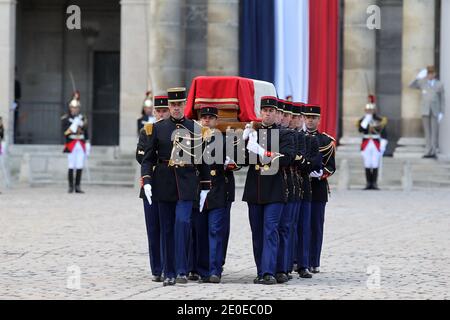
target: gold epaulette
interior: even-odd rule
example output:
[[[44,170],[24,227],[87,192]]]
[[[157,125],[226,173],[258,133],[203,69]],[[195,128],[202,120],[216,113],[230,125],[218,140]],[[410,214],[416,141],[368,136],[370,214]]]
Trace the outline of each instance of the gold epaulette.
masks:
[[[152,123],[148,123],[144,125],[144,129],[147,135],[148,136],[152,135],[153,129],[153,125]]]
[[[388,121],[387,117],[382,117],[382,119],[380,125],[382,128],[386,127],[388,123]]]
[[[202,127],[201,130],[203,139],[205,140],[209,140],[212,136],[213,135],[213,131],[208,127]]]
[[[335,142],[336,142],[335,138],[328,134],[324,132],[322,132],[322,133],[331,139]]]
[[[64,120],[68,118],[68,116],[69,115],[65,114],[59,119]]]

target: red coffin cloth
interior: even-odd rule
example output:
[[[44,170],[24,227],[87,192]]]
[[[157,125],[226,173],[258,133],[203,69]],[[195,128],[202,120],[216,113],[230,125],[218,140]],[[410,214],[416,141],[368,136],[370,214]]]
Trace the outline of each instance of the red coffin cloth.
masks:
[[[185,116],[191,119],[195,118],[195,113],[194,111],[196,99],[238,99],[239,111],[238,115],[239,121],[244,122],[258,121],[255,112],[254,93],[255,95],[253,80],[240,77],[212,77],[202,76],[194,78],[189,92],[187,104],[185,111]]]

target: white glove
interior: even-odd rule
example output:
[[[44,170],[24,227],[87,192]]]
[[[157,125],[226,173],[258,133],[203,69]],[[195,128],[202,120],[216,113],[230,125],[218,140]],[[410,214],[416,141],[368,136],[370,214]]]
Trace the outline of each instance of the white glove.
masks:
[[[256,154],[260,156],[260,157],[264,157],[265,155],[265,149],[263,148],[257,143],[253,141],[249,141],[249,142],[247,145],[247,150]]]
[[[369,124],[373,119],[373,115],[371,114],[366,114],[366,115],[362,121],[361,123],[361,127],[364,129],[368,129],[367,128]]]
[[[245,127],[245,128],[243,132],[243,137],[244,141],[248,140],[249,136],[252,131],[254,131],[254,129],[250,126],[252,125],[248,124]]]
[[[314,171],[310,173],[310,177],[315,178],[319,178],[323,176],[323,171],[321,168],[321,170],[317,172],[318,171]]]
[[[203,210],[204,205],[206,201],[207,196],[209,192],[209,190],[202,190],[200,194],[200,212],[204,211]]]
[[[69,129],[70,129],[71,132],[76,133],[78,129],[80,121],[81,121],[79,117],[75,117]]]
[[[256,143],[258,143],[258,136],[256,131],[252,131],[249,136],[249,142]]]
[[[146,184],[145,183],[144,188],[145,195],[150,205],[152,204],[152,188],[150,184]]]
[[[231,158],[228,156],[227,155],[224,163],[224,168],[226,168],[231,162]]]
[[[88,141],[86,144],[86,156],[89,156],[91,151],[91,145]]]
[[[416,79],[420,79],[418,80],[426,78],[428,73],[426,68],[425,68],[421,70],[418,74],[416,78]]]
[[[438,123],[441,123],[442,120],[444,115],[443,114],[442,112],[438,114]]]

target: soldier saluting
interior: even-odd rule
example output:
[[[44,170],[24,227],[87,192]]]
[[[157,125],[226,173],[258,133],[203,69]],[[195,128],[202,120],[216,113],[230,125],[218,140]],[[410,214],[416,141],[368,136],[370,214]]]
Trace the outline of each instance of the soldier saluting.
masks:
[[[199,181],[198,171],[194,163],[195,149],[198,138],[195,132],[196,123],[184,117],[184,110],[186,103],[186,88],[173,88],[168,90],[168,100],[170,115],[169,119],[159,121],[148,125],[148,141],[141,167],[141,174],[144,185],[144,191],[149,204],[152,204],[152,198],[158,203],[162,236],[164,286],[187,283],[187,272],[190,230],[191,226],[191,215],[194,201],[198,199]]]
[[[91,147],[89,142],[87,117],[80,113],[81,104],[80,101],[80,93],[75,91],[71,100],[69,103],[69,112],[62,117],[62,127],[65,138],[65,147],[63,152],[68,154],[68,176],[69,188],[68,192],[84,193],[81,189],[81,185],[82,171],[84,167],[86,157],[89,156]],[[76,170],[75,185],[74,184],[73,174]]]
[[[253,251],[257,269],[257,277],[253,283],[271,285],[278,283],[275,278],[277,263],[277,256],[279,241],[278,227],[283,208],[288,200],[288,192],[287,179],[280,167],[289,166],[293,159],[294,150],[292,137],[286,130],[282,130],[276,123],[277,97],[263,97],[261,101],[261,109],[262,123],[256,130],[248,128],[244,130],[244,140],[248,140],[246,158],[246,164],[250,165],[247,175],[243,197],[243,201],[248,202],[250,224],[252,233]],[[257,161],[249,163],[255,155],[259,155]]]

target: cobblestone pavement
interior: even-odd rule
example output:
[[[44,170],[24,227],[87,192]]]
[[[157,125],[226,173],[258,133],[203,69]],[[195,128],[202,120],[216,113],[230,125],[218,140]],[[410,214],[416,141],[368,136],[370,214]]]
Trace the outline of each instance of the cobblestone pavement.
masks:
[[[220,285],[190,283],[173,287],[165,287],[150,280],[146,235],[142,205],[134,189],[125,189],[86,187],[87,195],[70,195],[57,188],[21,188],[4,191],[0,196],[0,299],[273,299],[448,299],[450,295],[450,207],[449,190],[432,190],[404,193],[400,191],[378,192],[351,191],[343,193],[334,192],[327,210],[321,274],[315,275],[312,280],[295,279],[287,284],[272,286],[253,285],[252,281],[255,274],[246,204],[238,202],[233,206],[231,236],[223,280]],[[81,273],[80,289],[74,289],[73,275],[71,266],[77,266]],[[377,287],[378,271],[380,283]]]

